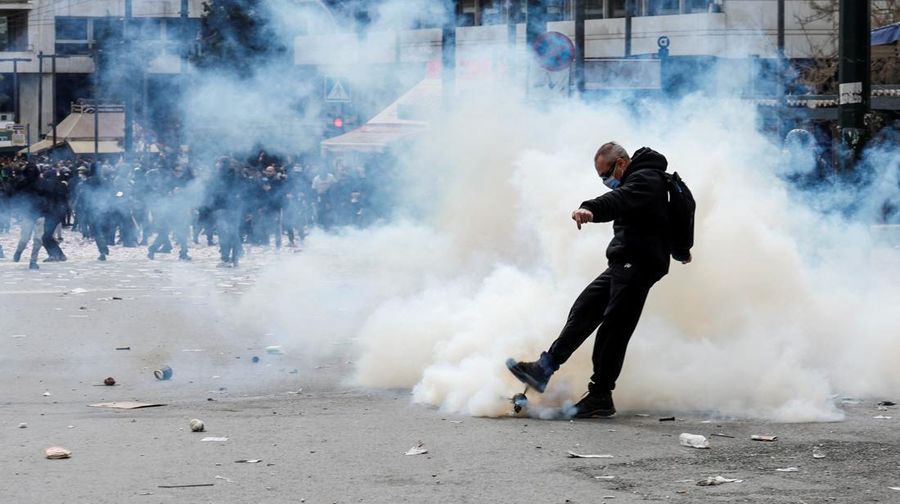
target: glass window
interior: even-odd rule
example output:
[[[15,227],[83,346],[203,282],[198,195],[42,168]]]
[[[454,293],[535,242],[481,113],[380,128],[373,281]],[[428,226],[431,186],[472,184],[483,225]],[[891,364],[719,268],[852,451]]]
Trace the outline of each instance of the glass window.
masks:
[[[544,0],[545,19],[550,22],[557,21],[561,21],[565,19],[565,4],[564,0]]]
[[[23,51],[28,50],[28,11],[20,11],[15,13],[11,13],[6,16],[7,26],[7,41],[8,45],[7,50],[12,51]]]
[[[610,5],[610,9],[611,17],[625,17],[626,13],[625,7],[626,3],[626,0],[608,0]]]
[[[123,22],[121,19],[107,18],[98,18],[93,20],[93,41],[99,43],[109,40],[121,40],[123,32]]]
[[[687,0],[686,8],[688,13],[697,12],[708,12],[709,4],[713,2],[710,0]]]
[[[604,18],[604,0],[585,0],[585,12],[587,18]]]
[[[55,21],[56,37],[57,40],[88,41],[88,18],[64,17],[56,17]]]
[[[6,16],[2,16],[0,19],[0,51],[7,51],[9,46],[9,38],[8,20]]]
[[[153,18],[144,18],[135,20],[135,28],[137,36],[140,40],[161,40],[162,36],[161,31],[162,24],[161,19]]]
[[[91,48],[89,42],[57,42],[55,48],[57,54],[66,55],[89,55],[91,52]]]
[[[679,0],[650,0],[647,5],[648,11],[648,15],[664,15],[679,14]]]

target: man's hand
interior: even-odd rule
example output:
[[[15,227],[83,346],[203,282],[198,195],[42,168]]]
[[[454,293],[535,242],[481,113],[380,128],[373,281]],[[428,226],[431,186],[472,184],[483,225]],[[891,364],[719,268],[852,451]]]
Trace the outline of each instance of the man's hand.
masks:
[[[687,257],[680,262],[683,264],[687,264],[691,263],[692,259],[692,256],[689,252],[687,256]]]
[[[572,212],[572,218],[576,223],[578,229],[580,230],[582,225],[593,221],[593,215],[591,211],[581,208],[579,208]]]

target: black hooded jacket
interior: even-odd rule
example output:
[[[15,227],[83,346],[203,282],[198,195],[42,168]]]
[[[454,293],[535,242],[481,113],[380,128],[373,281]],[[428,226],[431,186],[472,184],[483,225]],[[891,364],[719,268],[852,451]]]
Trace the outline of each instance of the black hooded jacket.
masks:
[[[668,273],[670,250],[668,231],[668,192],[666,176],[667,160],[663,155],[647,147],[643,147],[635,152],[622,178],[620,186],[594,199],[583,202],[580,207],[592,212],[594,222],[613,222],[614,236],[607,249],[606,254],[610,265],[633,264],[655,281]]]

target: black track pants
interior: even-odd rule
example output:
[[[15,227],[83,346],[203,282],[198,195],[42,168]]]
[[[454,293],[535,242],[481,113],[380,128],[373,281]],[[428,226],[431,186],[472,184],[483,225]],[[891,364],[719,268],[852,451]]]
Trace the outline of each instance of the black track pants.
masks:
[[[557,367],[565,362],[596,328],[597,330],[592,358],[593,364],[592,381],[598,389],[613,390],[623,365],[628,342],[637,325],[650,288],[656,280],[646,278],[636,267],[628,264],[611,266],[585,288],[575,301],[571,309],[566,323],[560,335],[550,348],[549,353]]]

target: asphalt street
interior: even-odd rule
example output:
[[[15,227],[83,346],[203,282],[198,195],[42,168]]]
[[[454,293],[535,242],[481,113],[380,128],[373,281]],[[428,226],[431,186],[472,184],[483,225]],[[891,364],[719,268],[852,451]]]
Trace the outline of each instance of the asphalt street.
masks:
[[[252,250],[238,270],[216,268],[216,250],[204,247],[192,252],[195,261],[181,264],[171,255],[149,262],[141,249],[115,250],[108,263],[97,263],[90,245],[71,238],[63,244],[71,260],[28,272],[26,264],[0,260],[0,432],[0,503],[188,503],[527,502],[570,503],[623,502],[900,502],[900,408],[877,403],[895,398],[836,398],[847,415],[844,421],[831,423],[781,424],[673,411],[621,411],[614,419],[586,421],[456,417],[410,401],[410,390],[370,390],[344,385],[353,367],[353,348],[339,346],[331,356],[312,362],[293,351],[278,352],[278,336],[234,326],[227,309],[252,287],[258,273],[292,253]],[[88,406],[108,401],[138,401],[165,405],[125,411]],[[679,433],[706,435],[712,448],[696,449],[679,446]],[[68,460],[47,460],[43,450],[57,445],[73,452]],[[152,372],[165,364],[173,368],[172,379],[159,382]],[[710,487],[696,484],[714,476],[737,480]],[[190,432],[191,418],[205,421],[206,432]],[[751,435],[777,435],[775,442],[753,441]],[[568,451],[611,457],[569,458]],[[426,454],[404,455],[420,443]],[[116,386],[103,386],[105,377],[115,377]],[[9,255],[10,235],[0,237]]]

